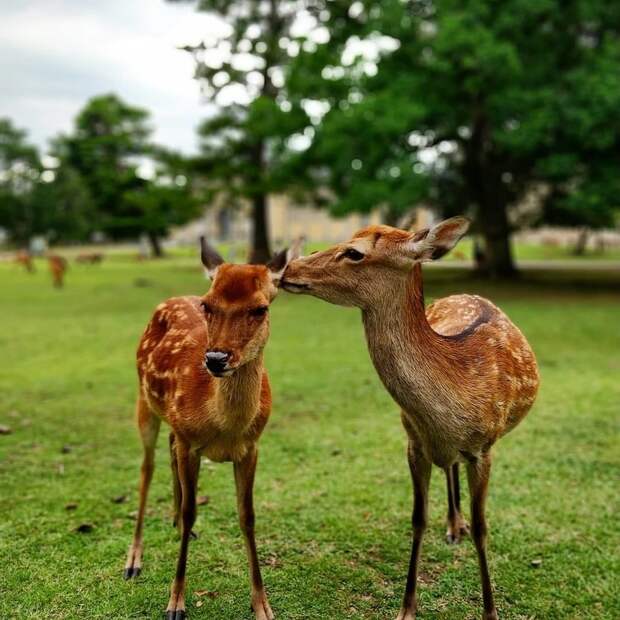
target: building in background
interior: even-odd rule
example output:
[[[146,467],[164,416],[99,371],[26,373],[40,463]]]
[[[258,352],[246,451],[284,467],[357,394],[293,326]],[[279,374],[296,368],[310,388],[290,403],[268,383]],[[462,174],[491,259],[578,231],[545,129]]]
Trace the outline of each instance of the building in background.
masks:
[[[350,238],[355,231],[372,224],[382,224],[381,211],[376,210],[368,214],[349,214],[343,217],[335,217],[327,210],[296,203],[287,195],[274,195],[269,197],[269,220],[270,236],[275,248],[280,247],[292,239],[304,235],[308,243],[333,243]],[[171,242],[178,244],[194,244],[200,235],[205,234],[208,238],[221,242],[246,243],[249,237],[251,223],[245,205],[235,209],[215,205],[207,208],[203,217],[173,231],[171,235]],[[408,221],[406,226],[416,229],[429,225],[433,220],[433,213],[428,209],[421,207],[416,209],[415,216]]]

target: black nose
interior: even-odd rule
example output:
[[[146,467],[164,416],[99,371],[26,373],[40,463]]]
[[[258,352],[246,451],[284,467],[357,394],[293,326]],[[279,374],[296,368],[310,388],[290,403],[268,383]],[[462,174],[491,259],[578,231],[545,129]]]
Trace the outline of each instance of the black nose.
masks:
[[[207,351],[205,355],[205,364],[208,369],[212,372],[216,374],[223,372],[226,368],[226,366],[230,358],[230,354],[226,352],[220,351]]]

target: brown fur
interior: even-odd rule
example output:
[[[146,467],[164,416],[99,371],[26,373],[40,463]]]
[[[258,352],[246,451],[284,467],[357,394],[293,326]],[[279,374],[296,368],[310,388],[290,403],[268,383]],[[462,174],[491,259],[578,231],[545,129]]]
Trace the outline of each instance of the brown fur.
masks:
[[[25,269],[27,271],[31,273],[35,271],[34,263],[33,259],[31,255],[28,251],[23,250],[16,253],[14,260],[16,264],[22,265]]]
[[[372,226],[360,231],[348,242],[291,263],[285,272],[282,285],[292,292],[306,292],[339,305],[360,307],[371,357],[381,380],[402,410],[401,418],[409,438],[408,456],[416,498],[413,516],[414,536],[408,581],[399,620],[409,620],[414,617],[417,567],[420,546],[426,523],[427,493],[431,463],[446,471],[449,496],[448,540],[458,540],[467,527],[458,510],[458,462],[466,462],[472,502],[472,533],[479,557],[486,620],[497,618],[492,596],[486,558],[486,526],[484,518],[484,504],[490,469],[490,449],[498,439],[517,425],[529,411],[536,397],[539,379],[535,357],[524,336],[502,311],[489,301],[477,296],[457,295],[442,299],[425,309],[420,261],[432,260],[449,252],[469,225],[464,218],[452,218],[427,231],[412,233],[384,226]],[[350,247],[365,255],[362,260],[350,260],[346,252]]]
[[[64,257],[57,255],[48,255],[48,263],[53,283],[56,288],[62,288],[64,281],[64,276],[67,269],[67,262]]]
[[[97,264],[102,262],[104,258],[104,254],[95,252],[89,253],[85,252],[77,255],[75,259],[76,263],[89,264]]]
[[[195,495],[201,455],[213,461],[233,461],[240,523],[245,538],[252,588],[252,604],[257,620],[272,620],[273,616],[262,581],[254,537],[253,483],[257,460],[257,443],[270,415],[271,395],[267,373],[263,365],[263,349],[269,336],[269,317],[255,310],[266,309],[277,293],[275,283],[285,265],[275,274],[265,266],[222,264],[216,252],[210,248],[202,254],[206,266],[214,279],[211,289],[202,297],[181,297],[169,299],[157,307],[141,338],[137,353],[139,388],[137,416],[145,453],[140,486],[140,503],[134,539],[128,553],[125,574],[126,578],[138,575],[141,569],[143,520],[148,488],[152,474],[154,449],[160,422],[164,420],[171,428],[170,443],[174,501],[174,524],[180,527],[181,546],[167,610],[168,618],[175,620],[185,615],[185,572],[190,535],[196,512]],[[225,375],[213,376],[204,365],[206,351],[225,351],[229,354]]]

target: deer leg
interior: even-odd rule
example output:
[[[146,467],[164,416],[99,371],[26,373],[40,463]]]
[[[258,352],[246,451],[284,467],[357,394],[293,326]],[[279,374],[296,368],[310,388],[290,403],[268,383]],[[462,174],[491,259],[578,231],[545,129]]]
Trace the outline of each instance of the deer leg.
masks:
[[[487,528],[485,516],[485,508],[491,464],[491,456],[488,452],[467,465],[468,480],[471,499],[471,533],[478,556],[481,580],[484,610],[483,620],[497,620],[498,616],[494,602],[486,552]]]
[[[175,445],[175,436],[172,431],[169,436],[169,441],[170,461],[172,478],[173,498],[173,527],[179,528],[179,523],[181,508],[181,487],[179,478],[176,452]]]
[[[410,439],[408,445],[408,460],[413,484],[414,496],[412,519],[413,531],[413,536],[411,554],[406,585],[402,607],[396,620],[414,620],[416,611],[416,595],[418,567],[422,541],[427,522],[428,491],[431,472],[431,464],[420,451],[416,451],[413,441]]]
[[[459,462],[445,468],[447,488],[448,506],[446,540],[448,544],[456,544],[460,543],[462,536],[469,534],[469,528],[461,513],[460,506]]]
[[[242,460],[234,462],[234,470],[240,526],[244,537],[249,566],[252,597],[251,602],[257,620],[273,620],[274,616],[269,604],[263,583],[258,559],[255,538],[255,518],[253,502],[253,487],[258,454],[255,445]]]
[[[179,477],[178,464],[175,445],[175,437],[174,432],[171,432],[169,437],[170,459],[172,479],[173,495],[173,520],[172,525],[181,533],[181,523],[180,519],[181,511],[182,491]],[[190,536],[193,540],[198,538],[197,534],[192,530]]]
[[[138,425],[144,451],[139,490],[139,505],[133,539],[128,551],[124,574],[125,579],[136,577],[141,573],[143,545],[143,529],[148,493],[154,468],[154,460],[155,448],[160,426],[160,418],[152,413],[143,398],[139,397],[136,406]]]
[[[186,617],[185,610],[185,576],[189,541],[191,533],[191,529],[196,517],[196,489],[200,463],[200,455],[176,437],[174,442],[175,446],[178,473],[181,490],[181,542],[175,578],[172,583],[170,597],[166,612],[166,620],[182,620]]]

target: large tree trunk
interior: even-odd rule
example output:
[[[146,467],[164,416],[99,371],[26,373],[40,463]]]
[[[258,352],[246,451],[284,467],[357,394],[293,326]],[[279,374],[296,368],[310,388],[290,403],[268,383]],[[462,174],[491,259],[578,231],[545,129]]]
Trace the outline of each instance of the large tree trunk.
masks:
[[[572,253],[576,256],[584,256],[586,251],[588,241],[589,233],[589,228],[585,227],[580,228],[575,246]]]
[[[512,255],[510,241],[510,229],[508,221],[506,196],[502,186],[501,172],[493,155],[491,129],[481,101],[474,111],[474,119],[471,138],[465,147],[465,155],[464,170],[470,195],[477,208],[477,226],[484,243],[482,247],[475,245],[475,257],[479,273],[491,278],[502,278],[516,275],[516,270]]]
[[[382,209],[381,212],[382,222],[387,225],[394,227],[398,227],[402,212],[392,207],[388,206]]]
[[[152,252],[153,257],[157,258],[161,258],[165,255],[159,238],[157,234],[152,232],[147,233],[148,240],[151,246]]]
[[[515,275],[517,271],[513,259],[510,238],[510,230],[507,217],[507,205],[499,203],[480,207],[478,213],[478,226],[484,242],[481,252],[476,256],[478,270],[481,274],[494,279],[510,277]]]
[[[267,196],[263,194],[253,197],[252,212],[252,244],[249,258],[249,262],[253,264],[263,264],[268,262],[271,257],[271,253],[268,229]]]

